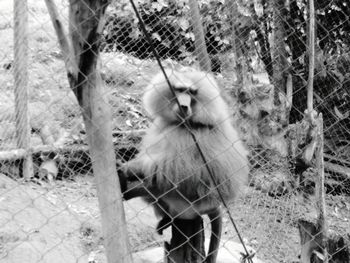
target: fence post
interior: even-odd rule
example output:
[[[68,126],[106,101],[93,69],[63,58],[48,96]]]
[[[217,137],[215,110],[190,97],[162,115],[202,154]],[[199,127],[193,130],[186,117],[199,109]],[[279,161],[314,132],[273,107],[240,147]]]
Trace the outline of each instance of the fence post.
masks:
[[[286,17],[286,9],[285,5],[284,0],[278,0],[272,1],[273,15],[273,22],[274,26],[273,33],[272,50],[273,70],[273,75],[274,95],[274,104],[279,106],[279,93],[286,94],[286,69],[288,68],[286,59],[287,57],[285,49],[285,43],[284,39],[286,35],[284,18]]]
[[[194,0],[190,0],[189,2],[191,15],[191,20],[195,37],[195,42],[194,40],[195,47],[195,51],[196,57],[198,60],[201,70],[208,71],[206,72],[211,72],[211,62],[207,51],[204,32],[201,20],[200,11],[199,12],[198,2]]]
[[[24,176],[27,180],[33,176],[33,163],[31,154],[29,150],[30,146],[30,123],[28,111],[28,73],[27,68],[28,56],[27,23],[28,25],[27,0],[14,0],[14,56],[13,71],[14,75],[15,109],[16,129],[17,147],[26,151],[26,155],[21,162],[20,167],[20,174]]]
[[[101,212],[102,228],[107,259],[107,263],[132,263],[132,257],[129,251],[128,236],[126,226],[125,216],[119,182],[116,169],[116,158],[113,144],[111,120],[112,119],[110,107],[106,99],[105,92],[101,78],[97,68],[101,38],[101,33],[103,29],[105,11],[110,1],[79,1],[71,0],[69,8],[69,21],[71,42],[79,72],[75,72],[74,81],[74,86],[70,86],[74,92],[81,107],[87,134],[89,149],[91,157],[93,170],[96,180],[97,195]]]

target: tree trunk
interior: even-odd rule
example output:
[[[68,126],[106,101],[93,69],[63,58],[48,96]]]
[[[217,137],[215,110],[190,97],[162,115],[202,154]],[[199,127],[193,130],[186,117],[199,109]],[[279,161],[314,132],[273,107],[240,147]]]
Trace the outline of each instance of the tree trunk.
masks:
[[[233,1],[227,1],[226,4],[229,11],[228,13],[229,17],[230,25],[232,31],[231,33],[233,45],[234,53],[236,61],[235,64],[235,68],[237,79],[238,84],[244,87],[248,86],[250,83],[249,73],[246,55],[245,45],[245,41],[244,37],[242,39],[237,27],[238,21],[240,17],[237,4]]]
[[[284,20],[287,16],[285,6],[285,0],[274,0],[273,3],[273,34],[272,51],[273,71],[273,84],[275,88],[274,95],[274,104],[279,106],[279,93],[281,92],[286,95],[286,83],[287,69],[288,69],[286,60],[287,56],[285,46],[285,33]]]
[[[322,231],[316,222],[305,220],[299,220],[298,224],[301,243],[301,250],[300,263],[321,263],[326,262],[322,257],[322,245],[324,237]],[[329,258],[328,262],[341,263],[346,263],[350,262],[350,234],[348,233],[337,234],[336,232],[331,231],[327,237],[327,242],[325,243],[327,250]]]
[[[189,2],[191,13],[191,18],[193,30],[195,38],[194,45],[195,43],[195,53],[201,69],[207,72],[211,72],[211,62],[207,51],[204,32],[203,27],[201,22],[201,18],[199,9],[198,4],[196,0],[190,0]]]
[[[100,38],[104,23],[104,14],[109,1],[84,1],[70,0],[69,20],[74,56],[78,70],[74,75],[75,83],[73,90],[81,107],[87,133],[89,146],[93,169],[96,180],[97,191],[102,221],[102,227],[108,263],[119,262],[127,263],[132,262],[128,247],[126,223],[119,182],[117,175],[114,150],[112,142],[111,112],[109,106],[104,97],[105,92],[102,85],[99,73],[96,69],[101,39]]]
[[[15,0],[14,3],[14,71],[14,84],[16,119],[16,126],[17,148],[25,150],[25,156],[20,162],[20,175],[27,179],[33,178],[33,163],[31,154],[29,150],[30,146],[30,137],[31,135],[30,122],[28,110],[28,69],[27,65],[28,59],[28,52],[27,27],[28,21],[27,8],[27,1]]]

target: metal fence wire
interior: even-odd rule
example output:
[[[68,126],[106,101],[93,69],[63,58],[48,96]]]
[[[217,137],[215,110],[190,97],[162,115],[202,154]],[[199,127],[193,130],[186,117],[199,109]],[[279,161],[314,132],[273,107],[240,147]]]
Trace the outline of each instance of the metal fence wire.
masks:
[[[205,241],[197,239],[207,250],[210,237],[222,215],[222,227],[217,262],[274,262],[279,263],[350,262],[350,37],[350,6],[347,0],[278,0],[274,1],[254,0],[182,0],[54,1],[0,0],[0,199],[0,262],[185,262],[186,251],[180,260],[173,255],[183,249],[194,236],[205,236]],[[195,262],[204,262],[203,247],[192,242],[189,247]],[[113,146],[113,167],[102,167],[100,161],[112,156],[103,141]],[[173,247],[182,231],[193,233]],[[96,21],[96,31],[88,26]],[[119,193],[119,183],[124,197]]]

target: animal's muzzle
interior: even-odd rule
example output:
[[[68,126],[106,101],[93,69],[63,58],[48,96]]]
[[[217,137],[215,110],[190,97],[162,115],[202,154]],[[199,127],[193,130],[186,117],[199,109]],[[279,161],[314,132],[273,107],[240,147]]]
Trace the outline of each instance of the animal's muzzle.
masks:
[[[179,111],[179,115],[183,118],[187,118],[191,116],[192,115],[191,102],[192,99],[190,95],[188,94],[178,94],[177,97],[179,104],[180,108]]]

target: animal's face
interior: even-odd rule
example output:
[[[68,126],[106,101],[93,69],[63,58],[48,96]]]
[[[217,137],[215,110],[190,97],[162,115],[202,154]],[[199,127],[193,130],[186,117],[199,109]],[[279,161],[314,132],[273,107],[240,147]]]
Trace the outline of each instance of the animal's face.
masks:
[[[196,123],[206,125],[214,125],[219,121],[227,117],[226,104],[221,97],[215,81],[210,75],[202,72],[181,72],[167,71],[168,77],[173,88],[173,93],[166,81],[163,74],[157,75],[150,84],[144,96],[144,106],[153,119],[160,118],[167,123],[172,124],[177,124],[182,123],[186,120]]]
[[[196,96],[198,92],[198,91],[197,87],[193,86],[188,87],[174,86],[173,85],[175,96],[171,97],[173,98],[169,101],[169,108],[168,110],[173,114],[173,118],[172,119],[178,120],[181,122],[186,119],[191,119],[194,113],[196,107],[195,107],[198,102]]]

